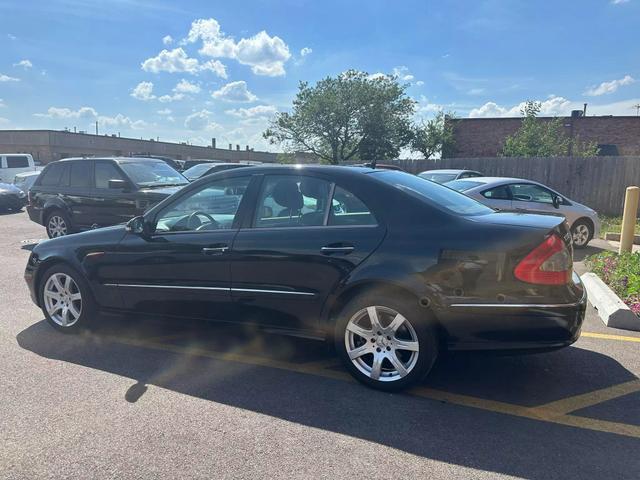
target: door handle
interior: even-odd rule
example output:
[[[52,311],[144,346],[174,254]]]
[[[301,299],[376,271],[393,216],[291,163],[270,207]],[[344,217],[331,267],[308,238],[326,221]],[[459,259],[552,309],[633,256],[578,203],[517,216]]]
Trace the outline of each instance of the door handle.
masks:
[[[208,247],[202,248],[202,253],[205,255],[219,255],[224,253],[230,248],[226,245],[222,245],[220,246],[212,247]]]
[[[321,252],[325,254],[338,253],[344,253],[346,254],[352,252],[355,248],[355,247],[351,245],[339,246],[335,246],[327,245],[329,246],[325,246],[321,247]]]

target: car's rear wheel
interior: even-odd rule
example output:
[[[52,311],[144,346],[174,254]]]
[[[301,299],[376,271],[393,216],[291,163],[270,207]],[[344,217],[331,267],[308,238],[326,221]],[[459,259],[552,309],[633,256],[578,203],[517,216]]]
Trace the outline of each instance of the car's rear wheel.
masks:
[[[592,238],[594,233],[592,225],[588,221],[584,220],[578,220],[573,224],[571,231],[573,239],[573,246],[578,249],[586,247]]]
[[[95,313],[95,306],[88,287],[80,274],[73,269],[63,264],[52,265],[43,275],[39,291],[41,308],[49,324],[57,330],[67,333],[75,333],[89,326],[89,324]]]
[[[49,238],[54,238],[67,235],[72,233],[71,228],[71,224],[69,219],[67,215],[62,211],[56,209],[49,213],[47,217],[45,225],[46,225],[47,234]]]
[[[429,322],[427,312],[420,307],[388,296],[370,294],[357,297],[348,304],[337,320],[335,337],[336,349],[346,367],[357,380],[371,387],[387,391],[396,391],[407,388],[421,380],[431,369],[438,355],[438,344],[436,330]]]

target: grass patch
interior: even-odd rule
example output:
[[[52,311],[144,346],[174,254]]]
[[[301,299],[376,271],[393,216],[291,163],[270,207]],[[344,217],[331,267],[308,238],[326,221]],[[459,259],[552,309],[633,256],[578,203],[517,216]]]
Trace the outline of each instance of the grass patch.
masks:
[[[586,258],[586,263],[590,270],[598,275],[630,308],[636,315],[640,316],[640,252],[630,253],[626,253],[619,255],[614,252],[603,252]]]

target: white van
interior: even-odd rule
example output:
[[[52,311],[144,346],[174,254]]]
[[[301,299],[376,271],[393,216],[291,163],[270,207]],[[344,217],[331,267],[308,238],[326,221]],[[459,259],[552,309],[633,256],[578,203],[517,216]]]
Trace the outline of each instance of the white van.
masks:
[[[15,179],[16,174],[24,172],[38,170],[35,165],[32,155],[28,154],[0,154],[0,183],[10,183]]]

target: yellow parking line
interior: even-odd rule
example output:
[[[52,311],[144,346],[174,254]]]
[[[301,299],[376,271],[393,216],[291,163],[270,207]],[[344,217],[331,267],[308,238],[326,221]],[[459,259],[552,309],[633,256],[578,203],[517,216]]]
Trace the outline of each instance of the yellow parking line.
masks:
[[[640,343],[640,337],[625,336],[608,334],[604,334],[592,332],[582,332],[580,336],[586,337],[615,340],[621,341],[634,342]]]
[[[608,387],[598,390],[570,397],[538,406],[536,410],[544,412],[548,414],[562,415],[584,408],[602,403],[628,394],[640,391],[640,380],[637,379]]]
[[[537,407],[528,407],[422,387],[411,389],[408,393],[416,396],[460,406],[475,408],[487,411],[540,421],[596,431],[628,436],[640,439],[640,426],[594,419],[565,414],[561,405],[562,400]],[[171,344],[165,344],[142,339],[109,337],[112,341],[130,345],[219,360],[258,366],[262,366],[338,380],[352,382],[356,381],[347,372],[327,369],[322,362],[295,363],[229,352],[220,353],[195,346],[182,346]],[[603,398],[602,402],[620,395],[621,391],[631,392],[640,390],[635,384],[638,380],[610,387],[611,393],[607,394],[595,392],[591,392],[578,397],[585,397],[582,404],[586,405],[586,397],[592,395],[591,404],[599,403],[595,398]],[[571,408],[579,403],[576,397],[571,397],[567,402],[566,408]],[[555,403],[559,408],[551,408]],[[634,386],[623,386],[630,383]],[[612,396],[614,391],[617,396]]]

